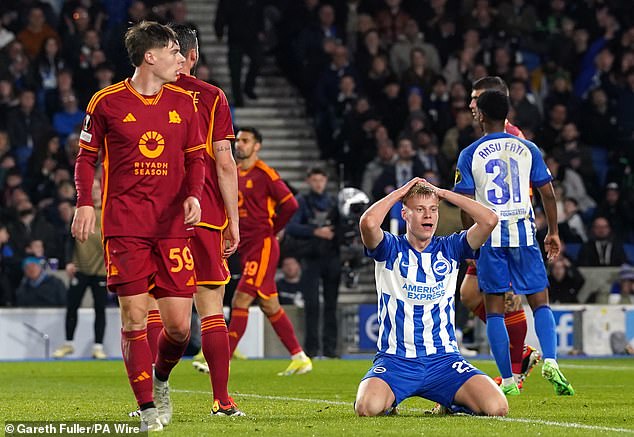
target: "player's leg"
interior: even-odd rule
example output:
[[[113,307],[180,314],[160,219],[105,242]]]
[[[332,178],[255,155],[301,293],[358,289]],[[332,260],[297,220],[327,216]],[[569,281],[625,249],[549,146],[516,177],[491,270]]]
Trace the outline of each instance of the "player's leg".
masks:
[[[96,359],[105,359],[107,357],[103,349],[103,340],[105,332],[106,318],[105,313],[107,298],[107,291],[105,287],[105,278],[101,276],[89,276],[89,282],[93,297],[95,315],[94,328],[95,342],[93,346],[92,356]]]
[[[522,373],[525,345],[525,340],[527,329],[526,315],[522,306],[522,302],[521,297],[513,292],[507,292],[504,297],[505,303],[504,321],[509,336],[510,350],[510,356],[513,374],[516,382],[521,383],[522,377]]]
[[[163,324],[157,300],[153,295],[148,295],[148,315],[147,324],[148,342],[152,352],[153,362],[156,361],[158,350],[158,338],[163,329]]]
[[[483,296],[480,289],[477,277],[477,272],[475,266],[469,265],[460,287],[460,295],[461,303],[485,323],[486,323],[486,313]]]
[[[232,306],[230,322],[228,328],[228,334],[230,351],[229,352],[231,357],[236,349],[247,327],[249,312],[249,307],[255,299],[255,296],[241,289],[242,278],[232,299]]]
[[[67,292],[67,305],[65,321],[66,342],[53,352],[53,358],[62,358],[73,353],[74,349],[73,341],[78,319],[78,309],[87,287],[87,281],[86,276],[77,272]]]
[[[395,396],[389,385],[383,380],[377,377],[371,377],[361,381],[358,389],[354,406],[355,412],[358,416],[367,417],[384,415],[391,410],[395,402]]]
[[[561,395],[574,395],[574,390],[559,369],[556,359],[556,330],[554,316],[549,305],[547,276],[540,250],[536,244],[532,246],[515,248],[516,254],[512,257],[515,261],[510,264],[514,287],[518,293],[525,294],[533,312],[535,328],[536,333],[540,343],[544,357],[544,364],[541,374],[553,384],[556,394]]]
[[[480,374],[470,377],[458,390],[454,398],[454,404],[465,407],[476,414],[491,416],[505,416],[508,412],[508,403],[506,398],[500,389],[491,378],[485,375]]]
[[[305,354],[296,337],[294,328],[290,320],[284,310],[279,303],[277,292],[267,295],[261,295],[258,301],[260,307],[268,319],[281,342],[282,342],[291,356],[291,362],[287,368],[282,372],[278,373],[279,376],[287,376],[295,374],[304,374],[312,371],[312,360]],[[268,286],[274,286],[272,278]]]
[[[485,294],[484,298],[487,317],[487,335],[491,349],[502,378],[502,389],[506,395],[514,395],[519,394],[519,390],[513,378],[509,349],[510,343],[504,320],[504,293],[509,290],[510,276],[506,248],[493,248],[489,246],[482,246],[478,266],[478,280],[481,288]]]

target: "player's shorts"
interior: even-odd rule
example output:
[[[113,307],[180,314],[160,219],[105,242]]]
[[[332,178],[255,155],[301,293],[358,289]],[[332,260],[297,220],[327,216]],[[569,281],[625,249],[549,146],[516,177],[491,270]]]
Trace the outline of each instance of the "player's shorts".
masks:
[[[237,290],[244,292],[254,297],[259,297],[266,299],[277,295],[277,288],[275,282],[275,275],[280,254],[279,245],[277,239],[273,236],[269,236],[260,241],[254,242],[243,248],[239,249],[242,271],[242,276],[237,286]]]
[[[226,260],[222,257],[223,245],[222,231],[218,230],[201,227],[195,227],[195,237],[190,240],[190,244],[195,262],[195,268],[197,285],[210,286],[216,286],[228,283],[230,279],[230,274]]]
[[[459,353],[449,353],[435,354],[430,356],[417,358],[404,358],[389,354],[377,353],[372,366],[362,380],[373,377],[379,378],[388,384],[395,396],[394,407],[404,400],[414,396],[422,397],[439,403],[444,406],[448,407],[452,405],[455,395],[462,385],[473,376],[484,373],[472,365]]]
[[[541,252],[537,245],[520,247],[499,247],[483,246],[480,250],[480,256],[478,260],[478,280],[481,290],[486,293],[503,293],[508,291],[512,288],[515,293],[528,295],[543,291],[548,285],[547,276]]]
[[[149,292],[157,298],[168,297],[180,297],[191,298],[195,291],[196,281],[194,267],[194,261],[189,244],[189,239],[185,238],[161,239],[154,239],[131,237],[111,237],[106,239],[104,254],[107,270],[107,285],[109,290],[120,296],[131,296]]]

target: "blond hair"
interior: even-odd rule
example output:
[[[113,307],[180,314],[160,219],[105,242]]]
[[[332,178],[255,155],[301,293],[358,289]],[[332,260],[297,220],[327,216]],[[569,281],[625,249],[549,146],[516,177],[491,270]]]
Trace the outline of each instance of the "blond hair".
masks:
[[[417,196],[428,197],[434,197],[439,200],[438,195],[435,189],[429,186],[422,183],[423,182],[418,182],[411,187],[403,197],[402,200],[403,205],[406,205],[407,201],[412,198]]]

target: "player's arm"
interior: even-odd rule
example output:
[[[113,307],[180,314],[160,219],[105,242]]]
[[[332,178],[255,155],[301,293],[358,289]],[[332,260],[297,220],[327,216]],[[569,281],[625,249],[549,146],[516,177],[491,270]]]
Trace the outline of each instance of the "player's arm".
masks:
[[[218,176],[218,183],[228,220],[227,228],[223,232],[223,238],[230,243],[223,247],[223,256],[228,257],[236,251],[239,243],[238,187],[236,164],[232,153],[230,140],[225,139],[212,142],[214,153],[216,171]]]
[[[475,223],[467,229],[467,241],[473,250],[479,249],[487,240],[498,222],[498,217],[494,212],[485,206],[467,196],[452,192],[452,191],[441,189],[436,189],[440,199],[445,199],[461,209],[463,215],[466,215]]]
[[[461,209],[460,213],[463,229],[468,229],[476,223],[472,216],[469,215],[465,210]],[[473,200],[475,199],[475,196],[467,194],[461,194],[461,195],[470,199]]]
[[[194,225],[201,221],[201,212],[200,201],[201,200],[205,177],[204,150],[206,146],[204,138],[200,129],[200,118],[192,98],[192,110],[193,112],[189,118],[188,133],[184,149],[184,154],[186,198],[183,203],[184,213],[184,223],[187,225]]]
[[[420,178],[415,177],[406,184],[390,193],[370,206],[361,216],[359,224],[363,243],[366,248],[373,250],[380,244],[383,239],[383,231],[380,226],[391,209],[409,190],[415,184],[424,180]]]
[[[455,180],[454,191],[470,199],[474,199],[475,186],[471,172],[471,158],[466,148],[460,154],[458,158],[455,175]],[[464,229],[469,229],[476,223],[471,215],[467,212],[461,209],[461,221]]]
[[[548,259],[551,260],[555,259],[559,254],[561,245],[558,233],[557,212],[556,197],[552,183],[553,182],[548,182],[545,184],[537,187],[540,193],[548,225],[548,231],[544,241],[544,246]]]
[[[276,234],[282,230],[289,222],[299,208],[298,202],[282,179],[278,179],[275,183],[280,186],[275,191],[277,194],[275,199],[277,203],[276,214],[273,220],[273,232]]]

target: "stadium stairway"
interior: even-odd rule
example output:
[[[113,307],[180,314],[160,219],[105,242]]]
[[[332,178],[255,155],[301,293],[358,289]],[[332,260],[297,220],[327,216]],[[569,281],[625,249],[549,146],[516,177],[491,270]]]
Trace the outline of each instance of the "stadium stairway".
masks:
[[[260,153],[261,158],[278,171],[284,180],[294,189],[300,191],[306,191],[305,172],[309,166],[320,165],[326,166],[324,162],[319,160],[319,151],[316,141],[312,120],[307,116],[303,99],[282,74],[276,65],[273,57],[267,56],[257,81],[255,91],[258,96],[258,100],[249,100],[245,95],[245,107],[232,109],[234,125],[253,126],[261,130],[264,140],[264,145]],[[211,69],[211,77],[222,87],[232,105],[231,85],[227,57],[226,37],[222,42],[216,39],[213,26],[218,0],[186,0],[188,11],[188,19],[198,26],[200,33],[200,49]],[[339,302],[353,304],[375,302],[373,266],[363,268],[357,286],[348,288],[342,280]],[[334,193],[338,190],[336,178],[331,178],[328,189]],[[244,78],[248,69],[248,60],[245,56],[242,74]]]

